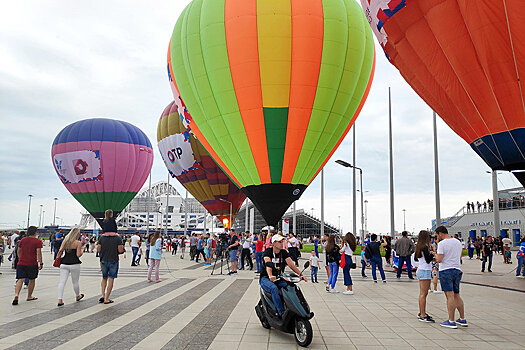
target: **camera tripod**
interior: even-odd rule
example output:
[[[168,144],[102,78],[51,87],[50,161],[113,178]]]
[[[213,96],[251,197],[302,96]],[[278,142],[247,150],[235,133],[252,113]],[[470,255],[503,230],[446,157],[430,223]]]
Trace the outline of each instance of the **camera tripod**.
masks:
[[[214,273],[214,271],[216,267],[217,262],[220,257],[220,275],[223,275],[223,267],[224,259],[226,259],[226,263],[228,272],[229,275],[230,271],[229,260],[227,254],[229,252],[220,245],[217,245],[218,249],[216,253],[216,256],[213,268],[211,274],[212,276]]]

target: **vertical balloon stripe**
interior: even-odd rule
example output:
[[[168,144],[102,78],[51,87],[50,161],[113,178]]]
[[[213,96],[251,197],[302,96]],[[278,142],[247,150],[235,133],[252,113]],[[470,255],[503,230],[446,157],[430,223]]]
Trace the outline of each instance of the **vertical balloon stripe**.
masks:
[[[291,0],[292,54],[289,112],[283,166],[282,182],[291,183],[298,158],[302,148],[310,117],[318,82],[323,46],[323,12],[321,0]]]
[[[335,146],[330,152],[315,174],[311,177],[307,183],[309,185],[329,160],[342,142],[351,128],[354,124],[361,111],[364,104],[368,96],[372,83],[375,71],[376,54],[374,46],[373,41],[367,39],[367,45],[373,53],[373,59],[371,63],[371,67],[370,74],[367,79],[365,75],[367,70],[366,69],[370,63],[367,56],[365,59],[363,64],[367,66],[363,70],[355,93],[353,99],[359,99],[360,93],[362,89],[363,82],[366,82],[366,86],[364,90],[363,96],[358,105],[356,110],[354,112],[351,108],[355,105],[354,104],[350,105],[346,115],[352,115],[352,121],[348,124],[343,133],[337,142]],[[371,34],[368,30],[367,36]]]
[[[355,112],[363,99],[363,95],[370,77],[370,73],[372,69],[374,53],[373,40],[365,16],[361,11],[356,11],[360,8],[353,0],[345,0],[346,14],[348,21],[348,38],[344,68],[340,83],[339,90],[331,110],[330,115],[324,127],[324,131],[321,135],[318,141],[318,145],[328,144],[332,145],[337,144],[341,137],[341,132],[354,122],[356,117]],[[317,155],[313,153],[306,168],[319,169],[323,163],[329,156],[331,149],[324,148],[317,146],[320,150]],[[301,179],[301,183],[309,183],[311,180],[310,174],[305,174]],[[351,10],[355,6],[356,10]]]
[[[257,32],[257,0],[226,0],[225,7],[225,33],[232,80],[244,127],[258,172],[262,183],[267,183],[271,182],[266,140],[266,132],[264,122],[263,105],[262,101]]]
[[[266,129],[267,149],[272,183],[277,183],[281,182],[281,178],[283,166],[284,151],[286,139],[286,133],[288,114],[288,108],[273,108],[265,107],[264,110],[265,125]]]
[[[520,96],[519,100],[520,100],[522,104],[521,109],[517,109],[525,113],[525,35],[523,29],[523,23],[525,23],[525,11],[523,11],[523,4],[515,1],[504,1],[505,12],[507,17],[507,26],[509,34],[513,56],[513,63],[511,66],[514,70],[516,80],[519,86]],[[523,127],[523,121],[525,117],[520,117],[511,113],[509,125],[511,129]]]
[[[207,2],[207,6],[203,6],[202,0],[196,0],[190,4],[183,22],[184,34],[182,45],[184,64],[193,83],[193,91],[184,90],[181,85],[181,95],[184,100],[187,93],[194,93],[202,109],[202,114],[189,110],[200,129],[206,134],[208,141],[228,168],[236,174],[241,183],[260,182],[253,159],[241,161],[240,154],[249,155],[251,154],[238,109],[230,72],[225,41],[224,18],[224,2]]]
[[[346,7],[342,1],[334,0],[323,1],[324,29],[323,49],[318,84],[312,112],[303,144],[302,150],[299,156],[292,183],[305,183],[304,174],[309,172],[311,159],[318,159],[325,148],[323,143],[319,148],[319,141],[332,134],[334,130],[324,130],[327,123],[337,123],[342,116],[331,112],[333,108],[343,76],[345,60],[347,56],[348,38],[349,33]],[[330,151],[329,146],[326,152]]]
[[[261,89],[262,93],[263,107],[289,107],[289,101],[290,80],[291,68],[291,5],[289,0],[257,0],[257,21],[259,64],[261,79]]]

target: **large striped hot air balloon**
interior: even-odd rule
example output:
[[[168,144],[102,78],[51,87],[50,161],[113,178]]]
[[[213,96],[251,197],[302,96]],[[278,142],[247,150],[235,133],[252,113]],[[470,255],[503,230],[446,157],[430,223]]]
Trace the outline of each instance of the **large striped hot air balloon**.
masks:
[[[121,212],[134,197],[141,188],[150,173],[153,161],[153,153],[151,143],[145,134],[138,128],[124,121],[100,118],[94,118],[76,122],[65,127],[55,138],[52,148],[52,161],[57,174],[62,182],[77,201],[101,224],[104,217],[105,210],[112,209],[115,217]]]
[[[192,131],[218,164],[255,204],[269,225],[275,225],[293,201],[298,199],[341,142],[355,120],[366,98],[372,79],[375,55],[371,31],[358,4],[351,0],[193,0],[180,15],[172,35],[169,55],[171,76],[193,118]]]
[[[157,131],[157,139],[160,152],[169,173],[179,181],[206,209],[210,214],[218,217],[225,227],[230,227],[246,197],[239,189],[217,165],[212,158],[195,137],[187,126],[183,125],[182,119],[188,122],[190,117],[180,97],[177,101],[173,101],[165,108],[159,121]],[[232,211],[230,219],[230,202]]]
[[[523,1],[487,0],[360,0],[372,28],[391,63],[398,69],[404,78],[418,94],[459,136],[463,138],[492,169],[515,171],[514,175],[525,185],[525,107],[522,78],[525,74],[525,32],[523,28],[525,14]]]

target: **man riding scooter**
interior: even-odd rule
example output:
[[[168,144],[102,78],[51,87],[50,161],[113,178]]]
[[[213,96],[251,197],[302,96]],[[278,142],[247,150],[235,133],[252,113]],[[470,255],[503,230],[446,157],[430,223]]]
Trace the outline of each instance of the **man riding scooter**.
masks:
[[[283,280],[277,280],[279,276],[283,273],[287,264],[305,283],[307,280],[296,266],[285,249],[283,249],[283,243],[284,237],[278,234],[277,234],[272,237],[272,246],[266,249],[263,254],[263,259],[265,268],[261,269],[260,276],[260,282],[261,288],[267,292],[271,293],[273,302],[280,317],[281,317],[284,312],[283,304],[278,289],[286,286],[287,282]]]

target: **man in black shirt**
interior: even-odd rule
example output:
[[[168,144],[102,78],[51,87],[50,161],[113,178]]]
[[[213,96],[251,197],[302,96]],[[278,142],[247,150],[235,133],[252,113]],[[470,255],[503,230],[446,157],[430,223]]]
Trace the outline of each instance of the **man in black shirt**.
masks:
[[[284,308],[279,293],[279,288],[286,286],[286,282],[282,280],[275,282],[279,276],[283,273],[286,266],[287,265],[306,282],[308,280],[303,276],[290,257],[288,253],[283,247],[284,236],[277,234],[272,237],[272,247],[266,249],[263,254],[264,267],[260,272],[260,284],[262,289],[272,294],[272,298],[280,317],[284,312]]]
[[[488,259],[489,263],[488,264],[488,272],[492,272],[491,268],[492,266],[493,252],[494,248],[494,244],[492,236],[488,236],[485,240],[482,245],[482,267],[481,272],[485,272],[485,265]]]
[[[228,274],[232,274],[237,273],[237,256],[239,245],[238,237],[235,234],[234,230],[232,229],[231,228],[229,233],[230,235],[229,245],[227,249],[229,252],[230,256],[231,268],[231,272]]]

